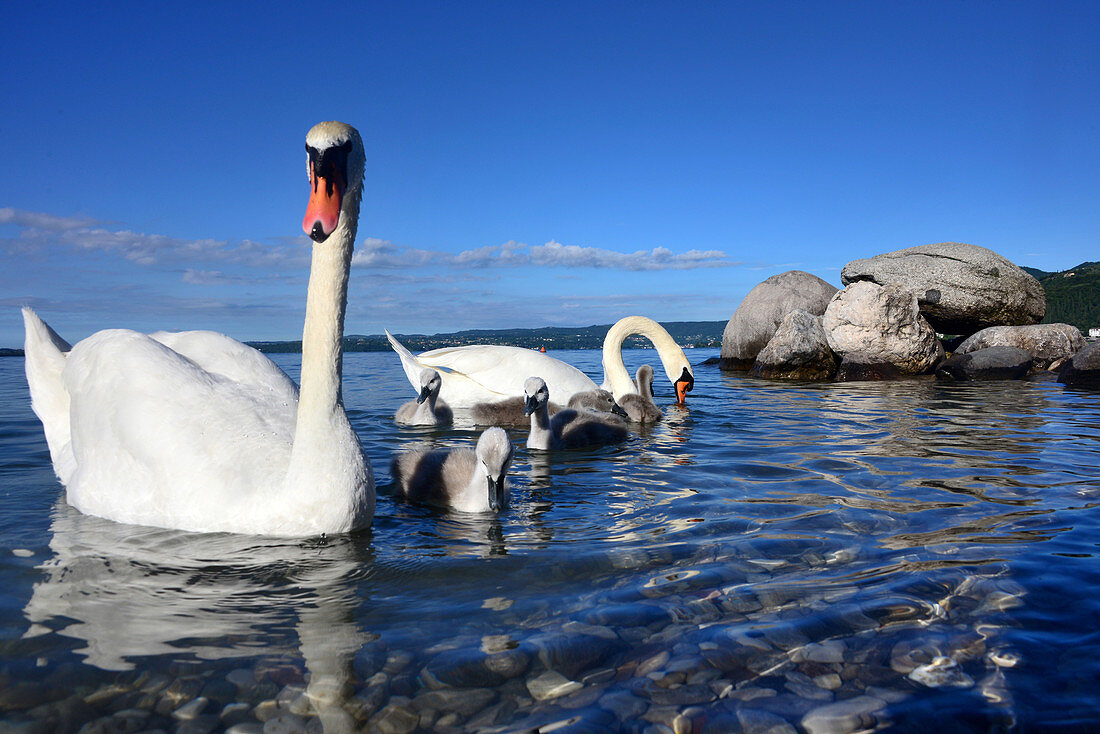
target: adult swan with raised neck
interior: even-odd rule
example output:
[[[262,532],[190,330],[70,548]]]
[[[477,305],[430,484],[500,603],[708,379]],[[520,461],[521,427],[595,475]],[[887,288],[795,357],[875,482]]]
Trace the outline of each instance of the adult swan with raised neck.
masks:
[[[263,354],[222,334],[206,331],[140,333],[123,329],[102,330],[71,347],[28,308],[24,308],[26,369],[33,409],[42,421],[55,472],[66,488],[68,502],[82,512],[126,523],[205,532],[230,532],[292,537],[345,532],[369,526],[375,509],[374,475],[342,405],[342,338],[349,268],[358,219],[365,158],[360,136],[354,128],[339,122],[323,122],[311,129],[306,138],[311,193],[303,228],[314,241],[303,336],[300,388]]]

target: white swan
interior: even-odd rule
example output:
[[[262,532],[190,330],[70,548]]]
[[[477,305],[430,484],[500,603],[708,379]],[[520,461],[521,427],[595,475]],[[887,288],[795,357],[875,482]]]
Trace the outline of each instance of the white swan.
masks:
[[[303,337],[300,391],[276,365],[257,351],[226,336],[205,331],[145,335],[124,329],[99,331],[71,348],[28,308],[24,308],[26,369],[34,410],[41,419],[56,474],[67,489],[68,502],[82,512],[121,522],[196,531],[221,531],[290,537],[345,532],[371,524],[376,497],[372,470],[344,411],[341,395],[342,356],[341,343],[350,260],[357,224],[365,158],[359,132],[344,123],[326,122],[313,127],[306,138],[311,195],[303,227],[314,241]]]
[[[616,400],[637,390],[623,362],[621,350],[624,339],[635,334],[646,337],[654,344],[670,381],[675,386],[678,402],[683,403],[694,384],[693,371],[683,351],[663,327],[651,319],[639,315],[622,318],[609,329],[604,341],[603,351],[604,383],[600,386],[576,367],[534,350],[500,345],[474,345],[433,350],[414,355],[387,331],[387,337],[400,358],[406,375],[413,387],[419,389],[419,374],[426,366],[439,370],[442,378],[441,398],[454,408],[469,408],[479,403],[487,403],[523,395],[525,376],[540,375],[557,400],[566,401],[576,393],[590,391],[601,387],[611,392]]]
[[[629,436],[626,428],[618,419],[601,417],[605,414],[588,411],[562,410],[551,417],[549,413],[549,392],[546,382],[538,377],[530,377],[525,382],[525,414],[530,415],[530,430],[526,444],[528,449],[552,450],[595,447],[623,441]]]
[[[392,461],[391,470],[398,494],[410,501],[437,505],[467,512],[499,511],[508,504],[510,494],[505,478],[513,457],[513,447],[503,428],[491,427],[482,433],[474,451],[467,448],[432,450],[417,449],[397,456]]]
[[[436,370],[428,368],[422,371],[420,377],[420,392],[416,400],[407,402],[400,406],[395,414],[395,421],[400,424],[428,426],[448,425],[453,422],[453,412],[444,402],[439,400],[439,392],[442,384],[440,376]]]

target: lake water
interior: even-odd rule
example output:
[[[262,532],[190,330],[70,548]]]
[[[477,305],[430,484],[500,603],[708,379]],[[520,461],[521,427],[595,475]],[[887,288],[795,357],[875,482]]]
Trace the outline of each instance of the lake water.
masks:
[[[766,732],[930,731],[1099,731],[1100,712],[1100,393],[1071,390],[1050,380],[942,385],[924,378],[889,383],[779,384],[698,366],[688,408],[675,407],[663,377],[656,384],[666,420],[634,431],[624,446],[549,455],[524,450],[525,431],[509,431],[516,446],[512,506],[497,516],[463,515],[399,503],[390,492],[389,457],[411,444],[472,445],[477,431],[463,424],[438,430],[395,426],[395,407],[414,396],[393,353],[354,353],[345,358],[345,404],[375,469],[379,492],[374,528],[353,536],[286,541],[246,536],[195,534],[122,525],[82,515],[67,506],[29,402],[21,358],[0,361],[0,731],[350,731]],[[599,379],[599,351],[554,353]],[[625,354],[630,369],[657,356],[640,349]],[[278,363],[296,378],[299,355],[277,355]],[[696,365],[718,350],[688,350]]]

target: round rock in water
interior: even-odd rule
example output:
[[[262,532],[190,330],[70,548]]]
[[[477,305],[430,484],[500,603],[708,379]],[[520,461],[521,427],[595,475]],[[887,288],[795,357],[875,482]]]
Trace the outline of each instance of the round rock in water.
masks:
[[[816,276],[802,271],[789,271],[768,278],[753,288],[740,303],[724,330],[719,366],[723,369],[747,369],[751,367],[758,354],[770,341],[784,317],[793,310],[800,309],[820,317],[838,288]]]
[[[944,352],[935,332],[918,311],[916,298],[912,292],[898,285],[880,286],[867,280],[851,284],[834,296],[824,314],[823,323],[829,347],[842,358],[853,353],[861,353],[872,363],[893,365],[902,375],[924,374],[944,358]]]
[[[1032,364],[1032,357],[1027,351],[1015,347],[1000,346],[981,349],[969,353],[952,355],[937,368],[936,375],[937,379],[958,381],[1023,379],[1027,376]]]
[[[1059,375],[1058,381],[1068,385],[1094,387],[1100,387],[1100,341],[1091,344],[1079,352],[1064,365]]]
[[[820,317],[800,309],[796,309],[785,316],[773,337],[759,354],[749,372],[750,376],[772,379],[813,380],[826,380],[832,377],[836,369],[836,360],[828,345]]]
[[[990,347],[1013,347],[1026,350],[1034,361],[1034,367],[1038,369],[1046,369],[1053,363],[1071,357],[1086,346],[1086,342],[1079,330],[1071,324],[1041,324],[1022,326],[1002,326],[986,328],[972,335],[960,344],[954,351],[958,354],[966,354]]]
[[[979,246],[961,243],[938,243],[908,248],[848,263],[842,270],[841,281],[846,285],[862,281],[870,281],[881,285],[894,284],[907,288],[916,294],[921,312],[937,331],[946,334],[970,334],[990,326],[1036,324],[1043,318],[1046,308],[1045,291],[1035,278],[997,253]]]

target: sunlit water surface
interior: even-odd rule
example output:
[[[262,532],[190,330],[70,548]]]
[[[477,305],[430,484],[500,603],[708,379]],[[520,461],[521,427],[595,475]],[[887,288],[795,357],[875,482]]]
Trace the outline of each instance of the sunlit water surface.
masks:
[[[23,731],[133,730],[332,731],[860,731],[1100,731],[1100,392],[1073,391],[1051,381],[942,384],[922,379],[887,383],[785,384],[754,380],[698,365],[687,409],[671,405],[671,385],[656,383],[666,420],[634,431],[623,446],[550,455],[524,450],[525,431],[514,430],[513,504],[497,516],[463,515],[403,504],[390,494],[389,458],[411,444],[472,445],[477,433],[469,424],[433,430],[395,426],[391,415],[414,394],[392,353],[354,353],[345,356],[345,404],[377,474],[379,497],[373,530],[352,536],[285,541],[249,536],[207,535],[121,525],[80,514],[67,506],[29,402],[21,359],[0,359],[0,729]],[[600,380],[599,351],[555,353]],[[644,361],[659,366],[653,351],[626,352],[631,370]],[[276,361],[296,379],[299,355],[277,355]],[[697,365],[717,350],[693,350],[688,354]]]

